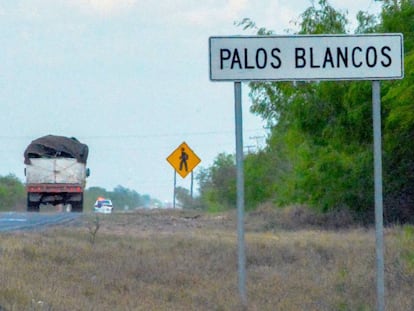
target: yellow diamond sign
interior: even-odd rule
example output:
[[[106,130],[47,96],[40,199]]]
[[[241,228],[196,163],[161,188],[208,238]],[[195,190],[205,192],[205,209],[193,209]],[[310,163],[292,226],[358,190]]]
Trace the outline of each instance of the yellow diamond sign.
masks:
[[[173,167],[180,176],[184,178],[202,161],[184,141],[183,143],[176,148],[167,158],[167,160]]]

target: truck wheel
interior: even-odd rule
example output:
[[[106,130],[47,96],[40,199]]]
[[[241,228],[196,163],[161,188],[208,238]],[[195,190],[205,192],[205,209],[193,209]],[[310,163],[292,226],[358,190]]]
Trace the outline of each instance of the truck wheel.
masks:
[[[81,202],[72,202],[72,207],[71,212],[83,212],[83,201],[79,201]]]
[[[29,196],[27,199],[27,211],[30,212],[39,212],[39,202],[34,202],[30,201]]]

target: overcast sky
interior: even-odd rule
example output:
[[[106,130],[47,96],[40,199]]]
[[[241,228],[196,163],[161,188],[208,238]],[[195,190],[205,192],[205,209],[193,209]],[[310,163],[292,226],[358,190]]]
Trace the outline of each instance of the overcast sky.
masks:
[[[141,0],[0,0],[0,175],[14,174],[24,182],[23,153],[27,145],[36,138],[50,134],[76,137],[91,148],[88,166],[92,171],[87,186],[100,186],[110,190],[120,185],[162,200],[172,201],[174,171],[166,159],[182,142],[186,142],[201,160],[194,173],[201,167],[209,167],[219,152],[235,153],[233,83],[209,82],[208,51],[208,37],[218,35],[251,35],[233,24],[248,16],[260,26],[275,30],[277,34],[286,34],[286,29],[296,30],[294,22],[312,2],[308,0],[167,0],[163,1]],[[244,145],[252,149],[263,145],[266,133],[262,119],[249,113],[248,87],[243,83],[243,109]],[[379,12],[379,4],[373,0],[331,0],[331,5],[347,14],[351,21],[359,10],[375,13]],[[190,189],[190,174],[184,179],[177,175],[177,185]]]

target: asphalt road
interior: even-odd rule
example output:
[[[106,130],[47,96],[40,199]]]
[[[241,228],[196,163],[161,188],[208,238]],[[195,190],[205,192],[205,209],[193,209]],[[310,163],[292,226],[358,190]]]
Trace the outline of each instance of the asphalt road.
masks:
[[[55,225],[75,220],[80,217],[82,213],[25,213],[7,212],[5,213],[0,213],[0,232],[4,232],[20,230],[27,230],[40,229],[48,226]]]

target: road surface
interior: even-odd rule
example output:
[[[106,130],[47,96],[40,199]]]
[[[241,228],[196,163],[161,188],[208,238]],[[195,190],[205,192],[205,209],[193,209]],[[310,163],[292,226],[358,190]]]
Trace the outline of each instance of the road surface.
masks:
[[[26,230],[37,229],[52,225],[54,225],[72,221],[80,217],[81,213],[25,213],[9,212],[0,213],[0,232],[5,232],[19,230]]]

